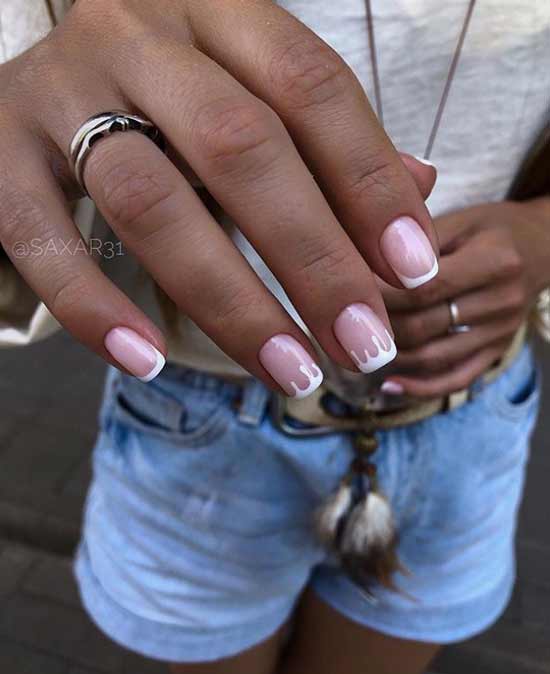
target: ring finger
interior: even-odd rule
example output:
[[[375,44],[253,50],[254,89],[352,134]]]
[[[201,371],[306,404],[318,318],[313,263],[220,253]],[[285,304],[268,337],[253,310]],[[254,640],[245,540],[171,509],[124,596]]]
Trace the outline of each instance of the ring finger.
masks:
[[[512,317],[478,325],[472,328],[470,332],[450,335],[430,342],[416,349],[400,351],[395,363],[395,370],[399,372],[413,372],[423,374],[443,372],[457,363],[497,341],[504,339],[508,336],[512,338],[522,321],[516,317]]]
[[[516,284],[496,284],[486,288],[465,293],[453,300],[457,309],[458,317],[453,323],[449,302],[444,302],[429,308],[416,311],[399,313],[391,313],[391,319],[398,347],[404,349],[414,349],[436,338],[446,336],[453,324],[476,326],[501,318],[523,312],[525,299],[521,290]]]
[[[85,166],[84,177],[87,188],[112,228],[179,308],[219,345],[222,350],[256,376],[272,386],[276,382],[287,395],[302,397],[311,392],[321,383],[322,375],[311,353],[312,348],[303,334],[264,286],[176,168],[150,140],[137,133],[116,134],[97,143]]]
[[[277,115],[214,62],[191,46],[172,46],[169,53],[139,64],[139,73],[133,71],[132,64],[117,74],[124,90],[167,135],[171,143],[187,161],[222,207],[236,222],[281,283],[304,321],[333,360],[352,369],[356,365],[369,372],[389,361],[395,352],[389,331],[389,322],[378,287],[365,261],[335,217],[313,177],[306,167]],[[155,83],[156,97],[150,97],[152,79]],[[179,83],[178,96],[174,96],[174,81]],[[183,64],[195,65],[184,70],[185,78],[181,76]],[[358,304],[362,318],[357,320]],[[368,365],[363,356],[368,352]]]

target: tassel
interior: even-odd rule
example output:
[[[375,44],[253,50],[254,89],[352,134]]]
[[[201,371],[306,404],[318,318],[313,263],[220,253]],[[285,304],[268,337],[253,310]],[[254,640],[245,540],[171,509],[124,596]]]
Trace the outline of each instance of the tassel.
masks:
[[[353,497],[352,488],[348,480],[344,478],[339,487],[316,512],[315,521],[315,525],[317,536],[320,542],[329,549],[335,548],[341,524],[353,505]]]
[[[379,446],[373,433],[360,433],[355,439],[356,456],[351,463],[349,471],[338,488],[316,512],[316,532],[321,543],[333,553],[351,579],[363,589],[371,599],[370,588],[375,580],[385,587],[399,592],[392,579],[396,571],[406,572],[399,562],[396,551],[398,537],[390,503],[378,489],[376,466],[369,460]]]
[[[390,506],[386,498],[377,492],[371,491],[363,500],[354,507],[349,517],[344,530],[340,547],[341,553],[368,557],[371,551],[377,549],[385,549],[392,544],[396,536],[394,521]]]
[[[353,509],[343,530],[340,547],[340,562],[351,578],[363,588],[368,589],[375,580],[387,588],[398,591],[393,581],[393,575],[402,568],[396,555],[397,534],[390,504],[384,496],[377,491],[370,491]]]

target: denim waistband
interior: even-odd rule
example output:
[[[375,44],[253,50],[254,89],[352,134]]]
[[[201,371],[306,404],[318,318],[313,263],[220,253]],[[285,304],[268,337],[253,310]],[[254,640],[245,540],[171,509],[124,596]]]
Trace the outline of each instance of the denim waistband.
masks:
[[[190,394],[196,401],[204,397],[215,398],[219,400],[220,405],[236,402],[237,418],[243,425],[255,427],[259,426],[264,416],[272,394],[261,382],[251,377],[240,381],[229,381],[215,375],[176,365],[168,364],[159,377],[146,384],[132,377],[123,374],[114,368],[109,368],[106,386],[106,400],[122,394],[138,408],[144,408],[164,427],[175,430],[179,428]]]

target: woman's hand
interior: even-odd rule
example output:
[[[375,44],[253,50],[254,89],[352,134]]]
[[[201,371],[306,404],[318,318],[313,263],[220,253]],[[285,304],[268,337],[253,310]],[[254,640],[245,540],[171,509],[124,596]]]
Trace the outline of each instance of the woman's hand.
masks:
[[[289,394],[305,391],[314,378],[311,346],[218,226],[175,164],[186,164],[237,224],[270,266],[316,338],[331,357],[345,367],[355,368],[349,352],[372,344],[372,330],[390,330],[384,304],[371,269],[395,287],[412,286],[437,272],[437,239],[418,186],[433,182],[434,170],[412,160],[414,178],[382,130],[356,78],[338,55],[296,19],[271,2],[220,2],[216,0],[78,0],[62,25],[33,49],[0,68],[0,240],[15,266],[60,322],[81,341],[109,361],[142,376],[151,364],[151,345],[165,353],[163,337],[151,322],[105,278],[83,248],[76,254],[19,257],[12,252],[19,243],[75,240],[76,233],[66,201],[81,195],[66,161],[72,135],[89,116],[109,110],[137,111],[151,119],[168,139],[174,164],[151,142],[139,133],[114,134],[96,144],[83,172],[87,189],[112,228],[174,302],[229,355],[269,385],[277,383]],[[381,321],[369,315],[357,323],[345,308],[356,304],[368,304]]]
[[[539,292],[550,284],[550,196],[524,203],[507,202],[474,207],[437,219],[436,226],[440,239],[442,254],[438,279],[415,291],[409,292],[397,291],[384,284],[383,292],[400,352],[395,364],[396,373],[385,381],[384,390],[389,393],[426,397],[442,396],[466,387],[503,355],[515,333],[525,319]],[[472,327],[468,333],[448,334],[451,327],[450,301],[455,301],[461,323]]]

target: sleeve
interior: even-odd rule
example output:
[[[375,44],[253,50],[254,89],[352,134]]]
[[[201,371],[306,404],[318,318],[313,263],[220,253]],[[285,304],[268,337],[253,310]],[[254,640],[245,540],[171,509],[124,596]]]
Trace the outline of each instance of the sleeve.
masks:
[[[46,307],[36,296],[19,274],[8,258],[4,256],[0,260],[0,347],[23,346],[48,337],[60,329],[60,325]],[[81,199],[76,205],[73,211],[74,220],[84,239],[88,241],[92,234],[96,211],[94,203],[89,199]]]

